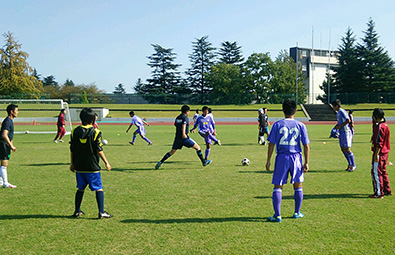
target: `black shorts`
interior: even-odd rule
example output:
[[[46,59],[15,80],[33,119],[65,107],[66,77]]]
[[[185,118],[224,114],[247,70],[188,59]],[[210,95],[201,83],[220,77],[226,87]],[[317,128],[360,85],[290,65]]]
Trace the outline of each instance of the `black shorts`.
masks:
[[[263,136],[264,134],[268,134],[269,132],[268,131],[268,127],[267,126],[265,127],[260,127],[259,132],[259,136]]]
[[[11,149],[11,147],[7,144],[9,143],[0,142],[0,160],[8,160],[10,159]]]
[[[182,149],[183,145],[184,146],[189,148],[194,146],[196,142],[192,139],[188,137],[189,138],[183,139],[177,138],[175,139],[173,144],[172,149],[179,150],[177,149]]]

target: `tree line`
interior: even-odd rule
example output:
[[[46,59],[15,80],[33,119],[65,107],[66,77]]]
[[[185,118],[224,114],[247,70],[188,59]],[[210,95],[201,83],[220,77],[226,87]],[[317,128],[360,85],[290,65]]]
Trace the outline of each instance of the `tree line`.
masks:
[[[53,74],[42,78],[35,68],[33,68],[28,64],[27,59],[29,54],[21,50],[21,44],[16,40],[11,32],[8,32],[3,35],[5,39],[5,44],[3,48],[0,48],[0,54],[1,58],[0,63],[0,95],[6,95],[4,96],[24,94],[33,98],[38,98],[45,94],[49,94],[51,98],[59,98],[68,101],[71,94],[79,94],[83,95],[90,94],[99,95],[105,93],[94,84],[87,85],[83,84],[75,84],[72,80],[68,79],[62,84],[57,83]],[[85,96],[82,101],[88,102],[87,101]]]
[[[333,77],[329,77],[329,94],[354,93],[370,93],[395,92],[395,66],[393,61],[386,50],[379,43],[379,36],[375,28],[375,22],[370,18],[367,24],[367,29],[363,32],[364,36],[358,44],[356,37],[350,26],[347,30],[345,34],[341,39],[341,43],[338,49],[339,53],[337,57],[339,62],[339,66],[331,67],[334,72]],[[317,97],[326,103],[328,96],[328,81],[326,81],[319,87],[325,91],[325,95]]]
[[[155,52],[148,57],[149,61],[147,65],[151,68],[151,77],[144,82],[139,78],[133,89],[151,103],[176,103],[187,100],[191,103],[200,104],[208,103],[213,104],[228,104],[275,103],[282,101],[281,95],[286,94],[291,97],[295,96],[297,78],[299,83],[303,84],[303,75],[301,71],[296,69],[296,64],[286,51],[281,51],[273,62],[269,53],[253,53],[245,60],[242,54],[241,46],[236,42],[224,41],[217,50],[208,39],[207,35],[192,41],[192,52],[189,56],[190,66],[183,75],[179,70],[181,65],[175,62],[177,54],[170,48],[166,48],[158,44],[151,44]],[[304,101],[306,94],[306,90],[302,84],[298,91],[298,97],[300,102]]]
[[[183,73],[179,71],[181,64],[175,62],[177,55],[172,48],[165,48],[158,44],[152,44],[154,53],[148,57],[148,65],[151,69],[151,76],[144,81],[139,78],[133,89],[151,103],[162,103],[229,104],[270,103],[279,103],[286,97],[295,98],[296,90],[299,104],[306,100],[305,78],[301,70],[297,69],[294,61],[285,50],[279,52],[276,58],[272,60],[269,53],[253,53],[245,59],[242,53],[242,48],[237,42],[223,41],[218,49],[213,46],[206,35],[192,42],[192,51],[189,56],[190,66]],[[375,29],[375,24],[371,18],[367,23],[368,29],[363,32],[364,36],[358,44],[351,28],[346,31],[338,48],[337,57],[339,62],[338,66],[331,67],[335,74],[329,78],[319,87],[326,93],[319,97],[325,104],[328,100],[328,94],[353,93],[364,92],[368,93],[393,92],[395,87],[395,72],[394,63],[385,49],[378,42],[379,36]],[[53,75],[43,77],[27,63],[28,54],[21,50],[21,45],[14,38],[12,32],[4,33],[5,45],[0,50],[0,95],[22,94],[30,94],[39,96],[43,93],[50,94],[50,98],[59,98],[69,101],[71,94],[81,94],[82,102],[88,102],[86,95],[91,95],[99,102],[105,102],[104,91],[100,90],[95,84],[82,84],[76,85],[72,80],[68,79],[62,84],[57,83]],[[122,94],[126,93],[124,85],[120,83],[115,87],[114,94]],[[330,83],[328,91],[328,80]]]

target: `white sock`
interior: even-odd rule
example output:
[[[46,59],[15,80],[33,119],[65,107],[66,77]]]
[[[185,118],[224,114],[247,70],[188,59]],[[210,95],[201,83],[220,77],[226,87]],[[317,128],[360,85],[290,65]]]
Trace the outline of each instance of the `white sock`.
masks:
[[[1,171],[0,171],[2,179],[3,179],[3,185],[9,184],[8,183],[7,172],[7,167],[3,166],[1,166]]]

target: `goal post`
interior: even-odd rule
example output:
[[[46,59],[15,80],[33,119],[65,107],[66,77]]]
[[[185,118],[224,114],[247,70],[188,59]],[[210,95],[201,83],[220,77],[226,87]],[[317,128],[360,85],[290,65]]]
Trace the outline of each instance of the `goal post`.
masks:
[[[59,99],[0,99],[0,110],[3,114],[0,115],[0,123],[7,115],[6,109],[9,104],[17,104],[19,113],[17,118],[14,119],[14,133],[19,134],[23,133],[30,134],[57,134],[57,120],[61,109],[65,109],[66,111],[65,117],[66,125],[65,124],[66,134],[70,134],[72,129],[72,124],[68,104]]]

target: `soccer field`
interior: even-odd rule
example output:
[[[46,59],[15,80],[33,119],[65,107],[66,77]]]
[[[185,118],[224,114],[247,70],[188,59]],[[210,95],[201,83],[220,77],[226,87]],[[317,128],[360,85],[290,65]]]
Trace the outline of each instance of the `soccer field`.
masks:
[[[15,135],[14,141],[17,151],[12,153],[8,170],[9,180],[17,189],[0,189],[0,218],[2,253],[9,254],[244,254],[393,254],[395,247],[395,203],[394,196],[376,200],[367,198],[372,192],[370,169],[371,154],[370,147],[371,125],[357,124],[352,150],[355,155],[358,168],[354,173],[344,171],[347,165],[336,139],[328,139],[331,125],[307,125],[311,143],[310,171],[305,175],[304,200],[301,211],[306,215],[301,219],[292,219],[294,203],[292,184],[284,185],[282,208],[283,223],[271,223],[266,221],[267,217],[273,215],[271,173],[264,171],[268,146],[257,145],[257,125],[237,126],[217,125],[218,137],[222,142],[222,147],[214,146],[211,151],[212,164],[203,168],[194,150],[184,148],[165,162],[159,170],[154,170],[155,163],[171,148],[175,131],[173,126],[151,126],[146,128],[148,138],[155,144],[149,147],[139,136],[134,146],[128,145],[132,133],[126,134],[127,125],[121,126],[100,125],[104,137],[110,143],[103,148],[113,169],[109,172],[102,171],[105,199],[105,209],[115,216],[111,219],[97,220],[97,207],[94,192],[86,191],[82,205],[85,216],[78,219],[68,217],[74,212],[75,176],[69,170],[70,157],[68,143],[52,144],[53,135],[41,135],[23,134]],[[395,189],[395,166],[389,165],[388,170],[390,181]],[[190,136],[203,147],[203,139],[195,133]],[[248,166],[241,166],[241,161],[246,156],[252,163]],[[395,126],[391,126],[391,133],[395,134]],[[391,151],[389,161],[395,160]],[[394,135],[390,141],[394,145]]]

